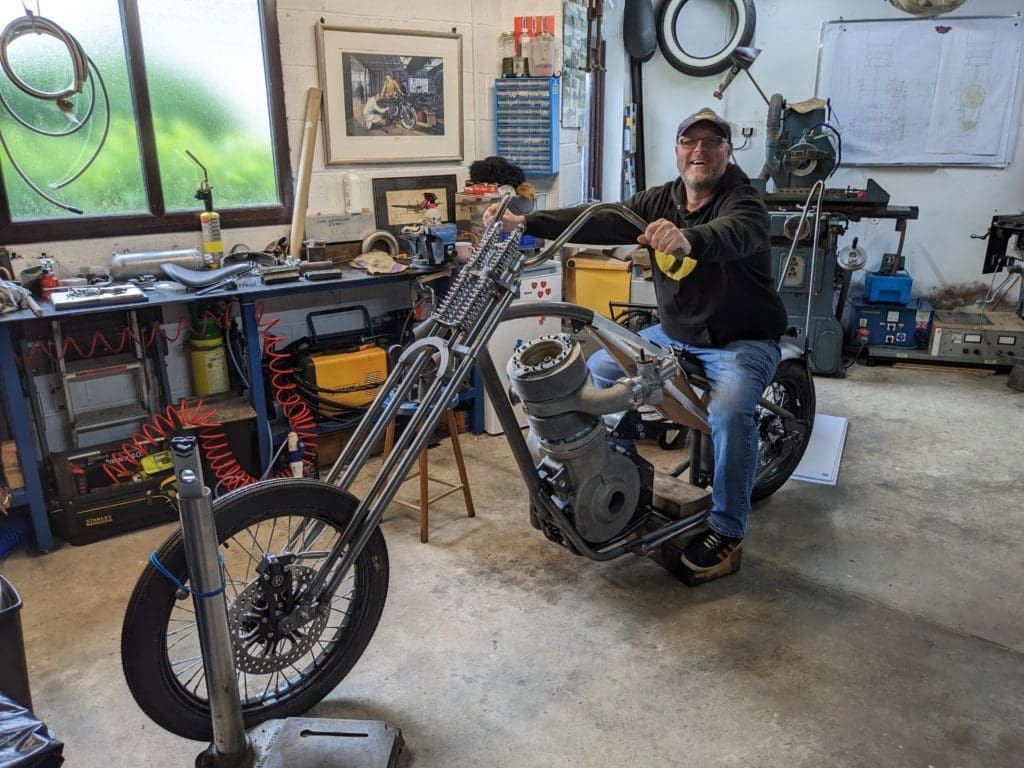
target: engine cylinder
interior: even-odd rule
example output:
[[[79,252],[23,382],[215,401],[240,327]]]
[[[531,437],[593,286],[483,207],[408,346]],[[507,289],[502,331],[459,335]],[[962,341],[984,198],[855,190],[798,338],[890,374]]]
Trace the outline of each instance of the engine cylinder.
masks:
[[[556,471],[563,466],[569,476],[557,492],[567,502],[577,531],[589,543],[602,543],[610,540],[623,530],[632,517],[640,496],[639,472],[632,461],[609,446],[604,422],[599,415],[578,411],[579,395],[586,388],[593,389],[580,344],[571,335],[559,333],[540,337],[525,344],[510,359],[507,369],[511,386],[521,401],[530,426],[529,443],[537,461],[546,463]]]

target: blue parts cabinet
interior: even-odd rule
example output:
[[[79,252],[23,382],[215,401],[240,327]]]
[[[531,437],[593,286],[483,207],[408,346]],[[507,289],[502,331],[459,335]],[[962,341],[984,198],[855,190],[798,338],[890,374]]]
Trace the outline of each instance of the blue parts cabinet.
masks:
[[[552,77],[529,77],[525,78],[500,78],[495,81],[497,154],[518,166],[528,175],[554,174],[558,172],[559,158],[560,79]]]

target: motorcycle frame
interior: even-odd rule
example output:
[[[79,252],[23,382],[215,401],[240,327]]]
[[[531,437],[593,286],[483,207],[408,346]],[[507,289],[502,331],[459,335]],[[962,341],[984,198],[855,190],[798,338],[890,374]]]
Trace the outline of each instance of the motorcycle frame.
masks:
[[[586,326],[629,375],[636,371],[638,356],[654,356],[665,361],[661,399],[655,407],[669,420],[708,435],[707,391],[698,394],[672,352],[582,306],[560,302],[513,303],[516,282],[523,269],[549,259],[592,215],[614,210],[643,231],[647,222],[619,203],[599,203],[589,207],[541,253],[528,259],[517,249],[521,226],[505,242],[498,244],[502,216],[511,198],[506,197],[478,246],[478,254],[490,247],[497,248],[505,265],[489,278],[475,273],[472,259],[456,278],[437,310],[415,330],[416,340],[403,349],[389,375],[325,478],[325,482],[349,493],[388,426],[419,384],[418,404],[358,504],[342,534],[330,552],[306,552],[323,523],[296,534],[292,543],[303,555],[329,559],[308,591],[312,594],[332,594],[350,570],[448,408],[477,367],[532,502],[545,509],[575,550],[593,560],[609,560],[630,552],[640,555],[650,554],[672,538],[700,526],[708,514],[705,510],[679,519],[662,518],[662,524],[642,534],[632,528],[596,549],[586,542],[544,489],[509,399],[486,347],[500,321],[544,315],[567,319],[577,331]],[[492,303],[463,328],[462,324],[479,301]],[[783,418],[796,419],[790,412],[762,399],[761,404]]]

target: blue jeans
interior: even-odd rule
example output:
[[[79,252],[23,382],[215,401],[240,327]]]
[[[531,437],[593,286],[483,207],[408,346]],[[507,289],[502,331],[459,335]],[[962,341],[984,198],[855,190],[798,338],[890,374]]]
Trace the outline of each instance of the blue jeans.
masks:
[[[754,418],[756,402],[772,379],[780,361],[780,348],[776,342],[765,340],[742,340],[733,342],[721,349],[696,347],[676,341],[667,336],[660,324],[642,330],[640,334],[661,346],[680,346],[701,360],[711,387],[709,418],[715,460],[712,487],[712,508],[709,519],[709,528],[732,539],[745,536],[752,492],[757,468],[759,440]],[[596,387],[606,387],[624,375],[617,363],[602,349],[589,358],[588,364]]]

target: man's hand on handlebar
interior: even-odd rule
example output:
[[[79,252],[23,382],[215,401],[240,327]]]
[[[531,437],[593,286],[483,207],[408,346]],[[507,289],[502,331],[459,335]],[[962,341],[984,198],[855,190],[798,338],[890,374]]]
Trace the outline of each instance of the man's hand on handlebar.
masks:
[[[515,214],[506,210],[502,218],[502,227],[504,232],[510,232],[517,226],[525,223],[525,216]],[[495,203],[488,207],[483,216],[483,223],[485,227],[489,227],[492,223],[501,203]]]
[[[683,233],[674,223],[664,218],[649,223],[644,232],[636,239],[640,243],[651,247],[658,251],[669,254],[681,252],[685,257],[691,253],[692,246]]]

